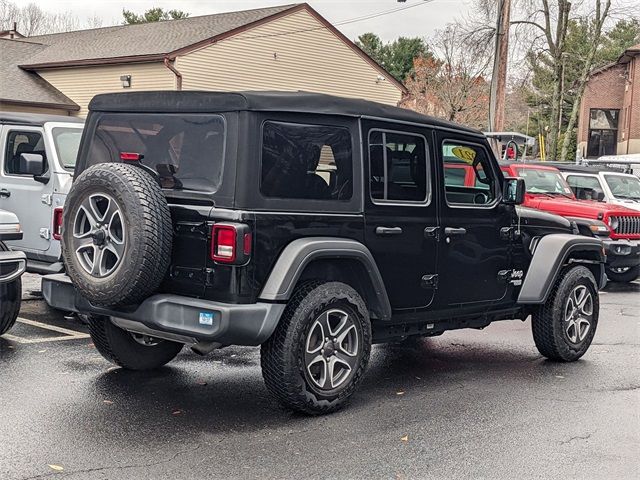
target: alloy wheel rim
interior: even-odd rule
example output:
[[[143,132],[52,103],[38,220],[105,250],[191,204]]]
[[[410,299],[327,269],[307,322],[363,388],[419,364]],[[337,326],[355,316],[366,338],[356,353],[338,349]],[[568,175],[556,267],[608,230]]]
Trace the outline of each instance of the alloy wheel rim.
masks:
[[[357,368],[358,356],[360,345],[358,330],[352,316],[343,309],[332,309],[324,312],[314,321],[308,332],[305,343],[305,367],[307,375],[316,388],[323,390],[332,390],[343,385]]]
[[[579,285],[573,289],[568,299],[565,307],[564,324],[564,329],[567,339],[574,344],[579,344],[586,338],[591,329],[593,318],[593,298],[591,293],[587,287],[583,285]]]
[[[115,271],[123,260],[125,248],[125,227],[122,212],[116,201],[107,194],[93,194],[84,199],[77,211],[74,221],[73,228],[72,247],[78,261],[86,273],[96,278],[105,278]]]

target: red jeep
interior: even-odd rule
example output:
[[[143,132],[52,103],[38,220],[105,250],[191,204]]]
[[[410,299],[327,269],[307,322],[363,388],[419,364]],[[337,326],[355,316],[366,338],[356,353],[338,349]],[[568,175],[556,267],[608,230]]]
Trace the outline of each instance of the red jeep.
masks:
[[[640,276],[640,212],[616,205],[590,200],[577,200],[571,189],[557,168],[545,165],[513,162],[500,162],[501,168],[505,176],[524,178],[526,187],[524,206],[542,210],[561,215],[576,222],[582,233],[602,237],[607,256],[606,272],[611,281],[622,282],[631,282]]]

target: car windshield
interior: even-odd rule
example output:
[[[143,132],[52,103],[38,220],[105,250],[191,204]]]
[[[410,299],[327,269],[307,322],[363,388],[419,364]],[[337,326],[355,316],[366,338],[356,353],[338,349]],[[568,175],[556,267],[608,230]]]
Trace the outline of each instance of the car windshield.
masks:
[[[605,175],[606,181],[614,197],[620,199],[627,199],[640,200],[640,179],[632,176],[612,175]]]
[[[57,155],[58,158],[64,168],[72,170],[75,168],[76,160],[80,141],[82,134],[82,128],[56,127],[52,129],[52,135]]]
[[[546,169],[528,168],[518,168],[518,176],[522,177],[525,181],[526,189],[527,193],[536,194],[541,194],[560,195],[573,197],[572,192],[570,188],[562,176],[558,171]]]

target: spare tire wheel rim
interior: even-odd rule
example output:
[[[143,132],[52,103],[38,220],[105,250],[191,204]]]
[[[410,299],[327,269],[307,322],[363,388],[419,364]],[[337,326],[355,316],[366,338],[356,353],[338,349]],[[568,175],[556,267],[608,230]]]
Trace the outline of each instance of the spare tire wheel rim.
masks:
[[[82,201],[76,213],[73,226],[73,232],[72,247],[79,263],[88,274],[95,278],[105,278],[115,271],[119,266],[124,256],[125,248],[125,225],[120,207],[112,197],[103,193],[90,195]]]
[[[322,390],[330,390],[341,387],[357,368],[360,348],[357,328],[351,315],[342,309],[332,309],[322,313],[314,322],[307,334],[305,345],[305,366],[307,375],[316,387]]]
[[[565,308],[565,317],[564,321],[565,333],[569,341],[573,344],[580,344],[586,337],[590,330],[593,318],[593,299],[591,293],[587,287],[583,285],[579,285],[572,290],[567,300]]]

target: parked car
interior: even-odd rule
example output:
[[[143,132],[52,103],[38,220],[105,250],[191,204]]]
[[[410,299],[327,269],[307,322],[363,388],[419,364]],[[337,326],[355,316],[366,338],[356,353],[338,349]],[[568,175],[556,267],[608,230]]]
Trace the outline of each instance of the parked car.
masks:
[[[504,177],[482,132],[401,109],[359,100],[307,93],[140,92],[97,96],[92,100],[76,168],[76,176],[65,206],[62,237],[66,273],[44,277],[43,294],[51,306],[89,314],[90,333],[98,351],[107,359],[128,369],[151,369],[171,361],[186,343],[199,354],[230,345],[261,345],[262,371],[268,389],[287,407],[312,414],[334,412],[350,398],[366,370],[372,344],[440,334],[450,329],[483,328],[496,320],[532,318],[533,339],[541,354],[556,361],[575,361],[586,352],[596,331],[599,311],[598,289],[605,282],[602,241],[578,235],[570,221],[552,214],[516,207],[524,198],[524,180]],[[444,185],[443,168],[450,154],[472,166],[482,187]]]
[[[18,219],[15,214],[0,209],[0,335],[6,333],[14,324],[18,316],[21,304],[21,297],[22,291],[20,278],[24,271],[26,266],[26,258],[24,253],[12,251],[6,246],[5,241],[20,240],[22,233]]]
[[[557,166],[571,188],[576,198],[581,199],[595,200],[623,206],[630,209],[640,211],[640,179],[632,174],[622,173],[618,171],[604,170],[598,168],[573,165]]]
[[[607,257],[606,272],[609,280],[616,282],[632,282],[640,276],[640,212],[619,205],[600,202],[596,200],[578,200],[557,167],[533,163],[501,162],[501,168],[505,174],[524,177],[527,191],[525,196],[524,205],[564,216],[586,227],[581,233],[602,237]]]
[[[61,256],[60,235],[63,206],[72,181],[76,157],[83,126],[83,120],[65,116],[0,112],[0,208],[16,213],[21,220],[24,233],[23,239],[7,242],[12,248],[25,252],[27,256],[27,270],[36,273],[60,273],[63,268]]]

